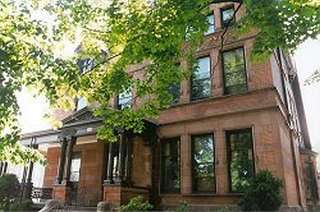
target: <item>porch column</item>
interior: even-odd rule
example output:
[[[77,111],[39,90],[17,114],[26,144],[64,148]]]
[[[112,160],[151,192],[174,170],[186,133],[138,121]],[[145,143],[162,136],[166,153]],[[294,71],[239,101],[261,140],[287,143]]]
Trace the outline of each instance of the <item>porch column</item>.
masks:
[[[29,183],[27,184],[32,183],[32,175],[33,171],[34,163],[31,161],[29,165],[27,179],[27,183]]]
[[[7,167],[8,163],[4,161],[3,161],[1,162],[0,163],[0,176],[4,175],[6,173],[7,169]]]
[[[8,162],[4,162],[3,170],[1,171],[3,171],[2,174],[2,175],[6,174],[7,170]]]
[[[125,162],[124,179],[128,184],[130,184],[131,176],[131,164],[132,144],[133,141],[130,138],[128,134],[125,138],[125,149],[126,153]]]
[[[2,176],[3,164],[2,160],[0,163],[0,176]]]
[[[32,194],[32,189],[33,185],[32,180],[32,176],[34,164],[33,162],[30,162],[28,167],[25,167],[24,169],[23,184],[23,188],[22,197],[25,199],[30,199]]]
[[[64,173],[63,174],[64,170],[65,160],[66,156],[65,153],[66,155],[67,140],[64,136],[60,141],[61,146],[60,153],[60,160],[58,169],[58,173],[56,179],[56,184],[61,184]]]
[[[113,148],[114,144],[113,143],[109,143],[108,148],[108,155],[107,172],[107,177],[105,182],[108,184],[111,184],[113,181]]]
[[[119,145],[118,160],[118,164],[117,162],[118,167],[117,167],[119,172],[119,176],[117,176],[116,183],[122,183],[124,179],[124,169],[123,171],[124,165],[124,153],[125,155],[124,148],[125,144],[124,143],[124,136],[125,138],[124,132],[120,132],[119,135]]]
[[[73,148],[75,141],[76,138],[74,137],[69,137],[68,141],[67,142],[66,154],[64,170],[64,175],[62,184],[67,185],[68,181],[69,183],[70,175],[70,169],[72,156]]]

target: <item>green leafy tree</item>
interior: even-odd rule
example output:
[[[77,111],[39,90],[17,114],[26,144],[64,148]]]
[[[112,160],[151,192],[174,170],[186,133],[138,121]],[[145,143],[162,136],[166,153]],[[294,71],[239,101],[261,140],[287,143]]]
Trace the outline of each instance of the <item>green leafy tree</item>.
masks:
[[[232,1],[222,0],[158,0],[154,1],[140,0],[123,1],[117,0],[104,1],[100,0],[86,0],[22,1],[0,0],[0,152],[0,160],[8,160],[19,162],[41,158],[38,153],[22,147],[17,143],[20,134],[16,117],[19,111],[15,95],[24,86],[30,87],[47,97],[53,108],[74,108],[74,97],[84,96],[89,102],[97,102],[99,106],[94,114],[103,118],[103,124],[98,133],[99,138],[111,141],[116,139],[113,129],[118,128],[130,129],[137,133],[143,132],[144,127],[142,119],[155,117],[172,102],[172,97],[168,91],[171,85],[179,82],[185,77],[190,77],[189,68],[176,67],[181,59],[188,62],[190,68],[195,63],[193,56],[204,38],[203,34],[207,29],[206,15],[209,11],[208,5],[229,2],[238,3],[236,13],[243,8],[247,12],[233,27],[227,27],[220,37],[222,50],[225,37],[232,35],[238,36],[242,33],[254,32],[257,37],[252,56],[256,59],[263,59],[270,55],[275,48],[279,47],[290,53],[302,42],[308,38],[314,38],[320,32],[320,3],[316,0],[236,0]],[[132,87],[135,91],[134,102],[140,102],[140,108],[116,110],[109,107],[109,100]],[[133,77],[127,70],[132,64],[145,64],[142,78]],[[86,74],[80,73],[78,63],[85,59],[92,59],[92,65],[83,70]],[[67,42],[78,47],[73,55],[61,54],[67,51]]]

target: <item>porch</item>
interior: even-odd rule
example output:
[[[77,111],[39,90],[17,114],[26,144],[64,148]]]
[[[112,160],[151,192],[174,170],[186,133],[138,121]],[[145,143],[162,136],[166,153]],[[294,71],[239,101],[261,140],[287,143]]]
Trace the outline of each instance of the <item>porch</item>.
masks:
[[[125,203],[134,196],[141,195],[148,199],[152,198],[150,191],[152,187],[152,147],[156,140],[156,126],[149,122],[145,121],[145,125],[147,129],[148,135],[144,134],[139,135],[131,132],[120,129],[116,131],[118,135],[118,142],[112,143],[101,141],[96,138],[96,129],[101,124],[100,120],[94,118],[88,115],[89,111],[81,112],[65,120],[59,136],[59,143],[51,146],[48,150],[48,164],[45,177],[44,184],[53,188],[52,198],[71,206],[95,206],[102,201],[110,205],[115,206]]]

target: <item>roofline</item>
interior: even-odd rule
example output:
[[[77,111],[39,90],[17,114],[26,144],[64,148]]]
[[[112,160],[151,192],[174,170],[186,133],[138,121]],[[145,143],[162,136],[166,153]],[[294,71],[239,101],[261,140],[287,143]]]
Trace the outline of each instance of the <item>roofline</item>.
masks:
[[[53,135],[61,132],[61,130],[49,129],[46,130],[38,131],[22,134],[20,138],[21,140],[35,137],[41,137],[51,135]]]

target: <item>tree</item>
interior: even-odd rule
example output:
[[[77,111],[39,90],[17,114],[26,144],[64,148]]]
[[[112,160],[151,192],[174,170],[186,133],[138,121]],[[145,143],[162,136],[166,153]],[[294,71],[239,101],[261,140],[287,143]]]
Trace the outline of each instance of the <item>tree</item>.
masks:
[[[310,85],[317,82],[320,82],[320,69],[318,70],[316,70],[305,82],[306,85]]]
[[[115,141],[114,128],[130,129],[139,134],[144,128],[142,119],[156,117],[160,111],[170,105],[172,99],[168,88],[182,79],[190,76],[190,69],[195,68],[194,54],[203,40],[203,35],[208,26],[206,19],[209,4],[216,4],[224,2],[237,2],[237,12],[243,7],[247,12],[235,26],[229,27],[221,34],[221,50],[225,36],[254,31],[257,37],[252,57],[258,59],[266,58],[277,46],[290,53],[302,42],[310,37],[315,37],[320,32],[320,5],[318,0],[229,0],[159,0],[155,1],[145,0],[112,0],[108,2],[100,0],[87,0],[23,1],[1,0],[0,15],[0,83],[0,128],[1,134],[0,159],[13,160],[17,162],[28,159],[37,160],[39,155],[18,145],[19,130],[16,119],[19,109],[14,94],[24,86],[28,86],[45,95],[53,107],[66,108],[74,108],[74,98],[84,96],[90,102],[100,103],[94,114],[103,118],[103,125],[97,135],[104,140]],[[136,96],[133,101],[144,99],[138,109],[115,110],[109,107],[110,99],[131,88],[135,89]],[[127,72],[129,65],[145,63],[143,80],[136,79]],[[67,42],[78,45],[75,54],[68,56],[59,54]],[[85,74],[79,72],[78,63],[86,59],[93,61]],[[176,66],[182,58],[188,63],[190,68],[183,68]]]

